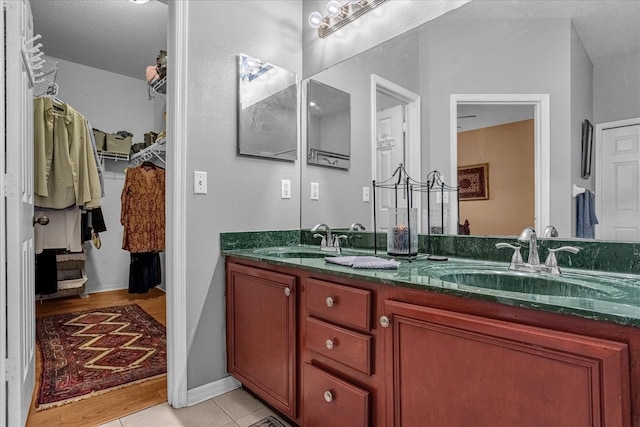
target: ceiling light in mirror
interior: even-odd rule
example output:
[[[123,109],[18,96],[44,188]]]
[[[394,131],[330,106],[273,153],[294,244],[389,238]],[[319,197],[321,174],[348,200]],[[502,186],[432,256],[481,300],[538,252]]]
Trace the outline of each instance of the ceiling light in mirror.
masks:
[[[309,25],[313,28],[318,29],[318,33],[319,37],[324,38],[351,22],[380,5],[389,0],[349,0],[342,4],[335,0],[330,0],[326,6],[326,11],[327,15],[323,17],[319,12],[313,12],[309,15],[308,20]]]
[[[128,0],[132,3],[137,4],[144,4],[148,2],[150,0]]]

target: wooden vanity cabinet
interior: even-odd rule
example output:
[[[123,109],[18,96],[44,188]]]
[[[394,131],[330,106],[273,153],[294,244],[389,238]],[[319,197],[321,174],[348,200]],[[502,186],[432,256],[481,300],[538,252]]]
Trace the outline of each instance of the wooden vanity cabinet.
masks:
[[[613,426],[617,427],[637,425],[639,394],[637,387],[640,334],[636,329],[578,318],[478,301],[472,301],[445,295],[427,294],[410,290],[391,289],[386,295],[379,321],[384,327],[387,410],[387,427],[435,426],[460,427],[473,425],[478,427],[509,426]]]
[[[314,275],[302,277],[301,306],[301,355],[303,364],[301,383],[303,398],[303,426],[308,427],[359,427],[384,426],[384,378],[378,364],[383,349],[377,342],[378,331],[374,326],[375,303],[379,287],[364,282]]]
[[[283,414],[292,419],[297,417],[297,364],[296,360],[297,330],[297,305],[296,301],[297,277],[254,267],[227,262],[227,281],[226,298],[227,320],[227,370],[253,392]]]
[[[227,326],[228,370],[250,390],[301,427],[363,427],[570,426],[640,427],[640,329],[572,316],[396,286],[390,286],[247,260],[239,260],[227,259]]]

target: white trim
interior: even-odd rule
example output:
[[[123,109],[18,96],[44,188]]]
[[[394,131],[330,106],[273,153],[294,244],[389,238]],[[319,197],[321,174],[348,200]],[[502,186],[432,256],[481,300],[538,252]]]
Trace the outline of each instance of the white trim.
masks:
[[[191,406],[241,387],[241,383],[231,376],[226,377],[210,383],[199,386],[193,389],[188,390],[187,406]]]
[[[601,218],[602,212],[602,197],[603,191],[602,176],[603,175],[597,172],[602,170],[602,158],[601,154],[603,139],[603,132],[609,129],[629,126],[640,125],[640,117],[628,119],[601,123],[595,125],[595,129],[593,155],[595,158],[595,168],[591,168],[595,173],[595,186],[594,190],[595,194],[595,204],[596,217]],[[595,239],[600,239],[602,232],[601,227],[598,223],[595,228]]]
[[[409,125],[406,131],[408,151],[405,155],[406,162],[405,168],[410,177],[417,181],[422,181],[421,176],[420,111],[420,96],[396,84],[377,75],[371,74],[371,150],[372,180],[376,180],[377,160],[375,145],[377,132],[377,93],[380,89],[390,96],[398,99],[405,103],[407,114],[405,120]],[[415,197],[413,207],[421,211],[421,197]],[[418,230],[421,231],[421,213],[418,217]],[[372,215],[376,208],[372,209]],[[371,220],[373,225],[373,217]]]
[[[186,189],[187,119],[186,108],[187,104],[188,50],[188,1],[183,1],[169,2],[169,29],[168,46],[171,57],[168,73],[171,77],[168,81],[167,102],[167,112],[169,119],[167,125],[167,158],[167,224],[166,228],[167,302],[167,391],[169,404],[176,408],[184,407],[187,403],[187,363],[186,252]]]
[[[550,132],[550,94],[451,94],[450,99],[450,115],[451,183],[457,183],[457,104],[521,105],[530,105],[534,107],[534,146],[535,214],[535,228],[541,230],[550,223]],[[452,230],[457,230],[458,205],[452,204],[451,222]]]
[[[6,292],[7,288],[6,271],[6,261],[7,257],[6,252],[7,239],[6,232],[6,212],[5,207],[6,203],[5,192],[5,140],[6,125],[5,118],[5,103],[6,101],[4,88],[5,86],[4,46],[0,51],[0,80],[3,84],[0,84],[0,165],[3,165],[0,169],[0,330],[1,334],[0,341],[0,403],[2,407],[0,410],[0,425],[4,425],[7,419],[7,411],[6,368],[6,356],[7,352],[6,341],[7,322],[6,309]],[[0,33],[3,34],[3,47],[6,42],[4,26],[4,0],[0,0]]]

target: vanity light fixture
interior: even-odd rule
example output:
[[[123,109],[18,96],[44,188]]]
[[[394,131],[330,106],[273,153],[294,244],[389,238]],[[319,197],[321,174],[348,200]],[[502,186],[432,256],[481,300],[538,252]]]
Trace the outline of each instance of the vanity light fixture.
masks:
[[[308,18],[309,25],[313,28],[317,28],[319,37],[324,38],[378,6],[389,0],[348,0],[340,6],[340,2],[336,0],[332,0],[327,3],[326,8],[326,16],[323,17],[321,13],[316,11],[311,13]]]
[[[150,0],[128,0],[132,3],[137,4],[144,4],[148,2]]]

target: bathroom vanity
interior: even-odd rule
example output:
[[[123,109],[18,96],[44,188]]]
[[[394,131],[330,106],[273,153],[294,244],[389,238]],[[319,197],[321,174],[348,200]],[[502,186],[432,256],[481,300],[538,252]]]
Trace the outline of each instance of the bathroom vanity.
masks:
[[[640,290],[632,275],[622,275],[622,283],[613,275],[604,275],[602,280],[580,281],[569,271],[564,280],[570,285],[553,288],[554,283],[544,283],[539,295],[529,294],[501,276],[506,264],[457,259],[440,264],[425,260],[403,261],[398,271],[360,270],[329,264],[311,247],[226,250],[228,371],[247,389],[300,426],[509,426],[623,426],[640,425]],[[476,283],[468,285],[453,282],[485,272],[498,285],[493,288]],[[525,275],[518,279],[517,286],[529,286]]]

